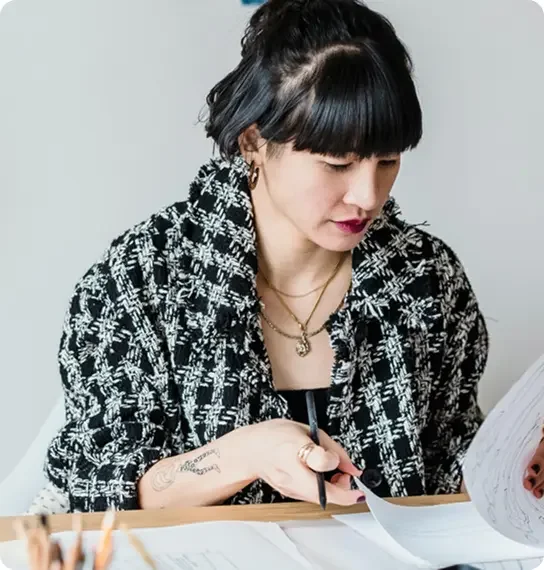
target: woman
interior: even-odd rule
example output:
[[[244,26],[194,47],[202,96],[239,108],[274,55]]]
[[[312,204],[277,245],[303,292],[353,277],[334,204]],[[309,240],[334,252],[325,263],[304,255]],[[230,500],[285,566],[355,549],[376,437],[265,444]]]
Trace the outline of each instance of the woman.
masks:
[[[477,385],[486,365],[488,342],[486,327],[463,267],[450,248],[439,239],[402,220],[390,194],[399,171],[402,153],[417,146],[422,136],[422,114],[411,74],[411,58],[385,18],[354,0],[270,0],[255,12],[244,36],[241,61],[209,94],[207,131],[222,155],[203,166],[192,184],[188,200],[168,207],[119,237],[78,283],[66,318],[59,358],[67,411],[66,424],[50,445],[45,466],[49,484],[33,506],[33,512],[84,511],[297,500],[319,501],[314,471],[327,472],[326,493],[330,503],[349,505],[365,499],[351,479],[362,474],[382,497],[459,492],[462,456],[483,419],[477,403]],[[303,395],[314,391],[321,431],[319,447],[310,440]]]

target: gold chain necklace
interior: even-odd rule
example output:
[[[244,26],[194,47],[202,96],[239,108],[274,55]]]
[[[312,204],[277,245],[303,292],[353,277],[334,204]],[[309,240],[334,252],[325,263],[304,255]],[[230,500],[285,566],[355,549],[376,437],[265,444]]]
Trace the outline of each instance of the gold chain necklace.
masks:
[[[319,286],[306,293],[300,294],[290,294],[282,291],[278,289],[271,285],[267,281],[268,288],[284,297],[298,299],[304,298],[322,289],[326,286],[327,282],[323,283]]]
[[[326,322],[318,329],[309,333],[307,327],[317,308],[325,292],[338,273],[344,260],[343,256],[339,261],[330,277],[324,285],[322,290],[309,316],[304,323],[301,322],[281,297],[276,290],[271,287],[269,281],[261,271],[261,275],[267,286],[270,288],[281,304],[300,328],[300,335],[293,335],[286,333],[277,327],[270,319],[262,309],[261,312],[264,319],[271,329],[285,337],[293,340],[297,340],[296,349],[296,353],[301,357],[307,356],[311,350],[309,339],[323,331],[326,327]],[[336,310],[340,308],[343,303],[343,298],[342,300]]]

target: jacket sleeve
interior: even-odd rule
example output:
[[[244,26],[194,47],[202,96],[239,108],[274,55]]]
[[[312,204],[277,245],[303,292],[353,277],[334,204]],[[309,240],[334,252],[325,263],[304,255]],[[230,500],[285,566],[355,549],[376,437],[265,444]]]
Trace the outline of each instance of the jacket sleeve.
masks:
[[[447,276],[446,320],[445,339],[441,369],[431,393],[430,410],[430,420],[425,430],[424,445],[426,480],[426,489],[428,494],[447,494],[460,492],[462,481],[462,463],[468,447],[483,421],[483,415],[478,402],[478,385],[486,367],[489,345],[487,327],[468,279],[459,261],[454,257]]]
[[[113,269],[107,260],[94,266],[83,278],[76,288],[65,320],[59,353],[59,363],[64,392],[66,422],[48,448],[45,468],[48,479],[69,498],[71,511],[103,511],[111,507],[121,510],[138,509],[137,481],[156,462],[172,454],[174,432],[180,424],[178,410],[167,403],[168,385],[167,368],[160,352],[160,344],[140,299],[135,281],[142,278],[133,262],[117,264]]]

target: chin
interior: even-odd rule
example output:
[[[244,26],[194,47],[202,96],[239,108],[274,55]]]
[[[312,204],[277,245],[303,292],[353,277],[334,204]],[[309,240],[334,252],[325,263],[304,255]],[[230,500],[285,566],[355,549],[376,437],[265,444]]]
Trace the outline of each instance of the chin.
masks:
[[[345,252],[350,251],[359,245],[359,243],[364,239],[364,233],[363,235],[345,236],[340,237],[335,236],[335,237],[330,236],[326,237],[322,236],[318,239],[312,240],[317,245],[328,251],[341,252]]]

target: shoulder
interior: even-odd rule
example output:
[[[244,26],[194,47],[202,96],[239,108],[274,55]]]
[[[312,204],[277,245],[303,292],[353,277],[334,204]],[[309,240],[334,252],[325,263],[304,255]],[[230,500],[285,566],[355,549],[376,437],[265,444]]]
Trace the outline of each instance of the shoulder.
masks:
[[[181,201],[166,207],[155,213],[145,220],[127,230],[114,239],[105,253],[104,257],[108,259],[112,265],[126,263],[134,259],[144,265],[152,261],[158,261],[170,255],[182,242],[184,229],[188,206],[187,201]]]
[[[115,237],[103,252],[99,259],[92,264],[76,285],[76,290],[104,288],[110,297],[118,295],[121,290],[134,289],[139,290],[147,287],[156,288],[167,283],[170,272],[175,271],[176,260],[180,258],[179,253],[182,247],[184,229],[188,206],[187,201],[181,201],[163,208]]]
[[[399,216],[401,211],[396,208],[384,225],[384,229],[390,232],[392,247],[397,248],[399,253],[407,262],[415,278],[419,275],[426,276],[434,285],[433,289],[443,305],[444,310],[451,311],[458,304],[478,304],[473,288],[465,266],[461,259],[452,246],[443,239],[429,230],[427,223],[418,224],[410,223]]]
[[[382,217],[378,219],[361,245],[359,259],[361,274],[373,273],[376,281],[382,284],[384,290],[402,292],[401,297],[407,301],[417,301],[428,305],[431,301],[438,302],[441,306],[440,312],[445,316],[458,303],[475,303],[476,299],[465,267],[458,255],[446,241],[429,231],[427,223],[413,224],[404,219],[395,201],[392,200],[386,204]],[[363,276],[361,282],[365,281]]]

